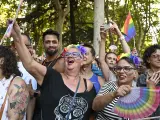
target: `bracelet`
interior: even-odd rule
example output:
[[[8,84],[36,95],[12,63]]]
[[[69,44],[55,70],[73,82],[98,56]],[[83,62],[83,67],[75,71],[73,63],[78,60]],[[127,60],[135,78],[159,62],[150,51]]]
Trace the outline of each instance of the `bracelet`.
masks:
[[[114,97],[115,99],[116,95],[116,92],[112,92],[111,94],[113,98]]]
[[[125,40],[125,37],[123,36],[122,35],[119,39],[120,41]]]

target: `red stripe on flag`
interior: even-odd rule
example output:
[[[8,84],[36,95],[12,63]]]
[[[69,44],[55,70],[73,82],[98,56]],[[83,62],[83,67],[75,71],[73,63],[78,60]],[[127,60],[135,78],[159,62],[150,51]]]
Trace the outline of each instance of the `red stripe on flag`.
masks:
[[[131,16],[130,12],[129,12],[124,24],[124,33],[127,34],[128,34],[129,24],[130,20],[132,19]]]

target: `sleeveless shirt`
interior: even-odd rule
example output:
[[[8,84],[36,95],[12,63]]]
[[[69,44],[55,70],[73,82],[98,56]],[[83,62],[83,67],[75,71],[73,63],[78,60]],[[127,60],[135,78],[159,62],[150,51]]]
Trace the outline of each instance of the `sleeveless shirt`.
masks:
[[[69,89],[64,83],[62,77],[60,73],[51,68],[48,68],[41,87],[41,94],[40,101],[41,99],[42,116],[43,120],[64,120],[69,110],[69,107],[71,103],[72,99],[73,95],[74,97],[74,92]],[[79,93],[78,92],[74,102],[70,116],[69,115],[70,120],[75,120],[73,119],[82,120],[89,120],[89,117],[92,111],[92,104],[94,97],[95,99],[96,93],[94,87],[92,87],[92,89],[90,91]]]

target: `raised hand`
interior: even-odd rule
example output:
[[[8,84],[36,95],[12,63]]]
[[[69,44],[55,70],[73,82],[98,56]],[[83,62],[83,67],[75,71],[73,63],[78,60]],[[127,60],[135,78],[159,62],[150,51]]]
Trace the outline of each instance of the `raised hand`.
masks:
[[[123,36],[120,30],[119,29],[117,24],[113,21],[112,22],[111,21],[112,25],[109,30],[110,30],[110,32],[115,34],[119,36],[119,37]]]
[[[105,32],[107,32],[104,27],[104,25],[100,26],[100,32],[101,40],[106,40],[107,33]]]
[[[21,39],[21,35],[20,28],[16,21],[15,21],[13,25],[13,27],[11,33],[11,37],[13,37],[14,41],[19,41]],[[9,23],[13,20],[8,20],[8,24]]]
[[[153,74],[151,77],[147,77],[147,81],[145,82],[147,82],[147,86],[150,87],[155,87],[160,81],[160,71],[154,73]]]

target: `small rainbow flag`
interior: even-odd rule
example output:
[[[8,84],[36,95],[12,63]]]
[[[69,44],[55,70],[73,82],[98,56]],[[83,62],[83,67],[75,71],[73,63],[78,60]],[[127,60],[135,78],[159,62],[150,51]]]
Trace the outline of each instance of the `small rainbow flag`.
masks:
[[[134,25],[130,12],[129,12],[124,24],[123,28],[122,29],[122,33],[124,34],[125,38],[125,39],[127,42],[131,40],[130,39],[134,37],[136,34],[135,26]]]

